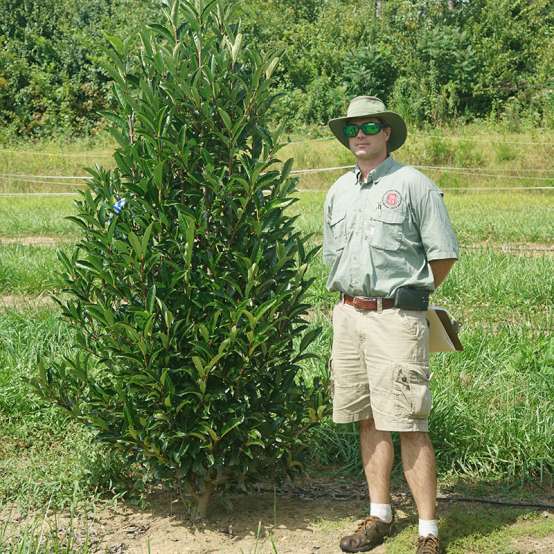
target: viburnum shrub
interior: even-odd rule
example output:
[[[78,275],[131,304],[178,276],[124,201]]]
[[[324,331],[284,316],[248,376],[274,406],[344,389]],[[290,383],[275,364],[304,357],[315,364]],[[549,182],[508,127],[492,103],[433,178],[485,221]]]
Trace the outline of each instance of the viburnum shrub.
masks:
[[[133,48],[131,39],[110,38],[110,70],[117,107],[106,115],[117,143],[114,170],[97,167],[72,219],[82,230],[82,237],[70,256],[60,252],[64,289],[58,300],[75,336],[75,353],[41,370],[38,386],[43,395],[54,400],[97,432],[97,437],[123,452],[132,465],[179,489],[201,516],[206,512],[209,498],[218,488],[292,471],[297,465],[305,431],[320,420],[325,410],[321,382],[305,380],[300,363],[311,354],[305,351],[319,330],[307,330],[305,296],[311,281],[305,274],[318,249],[309,248],[287,209],[294,201],[295,179],[290,176],[292,162],[275,159],[279,139],[265,124],[274,97],[271,76],[278,59],[264,59],[256,45],[244,44],[234,0],[164,2],[161,21],[147,25],[140,35],[140,46]]]

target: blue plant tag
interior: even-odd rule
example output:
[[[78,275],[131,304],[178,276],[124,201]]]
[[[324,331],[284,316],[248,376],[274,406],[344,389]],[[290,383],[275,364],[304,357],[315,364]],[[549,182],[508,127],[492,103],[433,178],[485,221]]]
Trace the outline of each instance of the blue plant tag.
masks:
[[[126,203],[126,199],[125,198],[121,198],[117,200],[113,206],[113,209],[116,214],[119,215],[123,209]]]

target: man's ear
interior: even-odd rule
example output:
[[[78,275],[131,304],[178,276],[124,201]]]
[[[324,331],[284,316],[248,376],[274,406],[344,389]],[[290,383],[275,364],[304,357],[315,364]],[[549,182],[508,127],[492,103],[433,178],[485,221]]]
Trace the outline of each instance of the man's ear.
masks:
[[[386,142],[388,142],[390,138],[392,130],[390,127],[386,127],[382,130],[384,130],[386,137]]]

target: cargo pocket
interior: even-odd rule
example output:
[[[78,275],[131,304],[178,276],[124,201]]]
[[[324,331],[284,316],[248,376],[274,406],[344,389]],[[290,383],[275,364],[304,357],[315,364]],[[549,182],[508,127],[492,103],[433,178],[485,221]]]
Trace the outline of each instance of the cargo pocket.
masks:
[[[372,247],[379,249],[393,251],[398,250],[401,244],[403,235],[403,224],[406,217],[406,213],[402,211],[396,211],[389,210],[376,213],[372,218],[373,230],[369,238],[369,242]]]
[[[394,388],[399,417],[411,419],[425,419],[429,416],[432,405],[432,399],[431,392],[429,388],[429,377],[427,368],[416,365],[404,365],[396,367],[394,377]]]

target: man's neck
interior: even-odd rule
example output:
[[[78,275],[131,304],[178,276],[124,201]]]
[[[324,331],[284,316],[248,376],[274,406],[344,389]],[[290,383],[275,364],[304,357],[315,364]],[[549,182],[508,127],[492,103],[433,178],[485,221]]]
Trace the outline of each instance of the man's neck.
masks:
[[[366,180],[370,172],[378,166],[384,161],[385,161],[388,156],[386,153],[384,156],[380,156],[371,160],[367,160],[357,159],[357,164],[359,168],[361,173],[362,179],[364,181]]]

